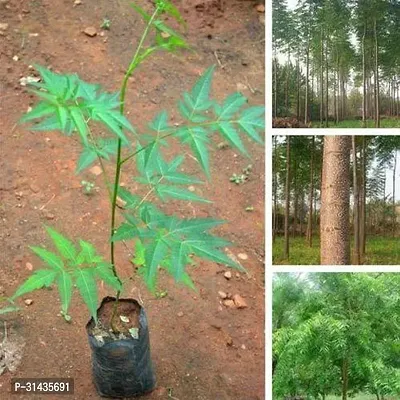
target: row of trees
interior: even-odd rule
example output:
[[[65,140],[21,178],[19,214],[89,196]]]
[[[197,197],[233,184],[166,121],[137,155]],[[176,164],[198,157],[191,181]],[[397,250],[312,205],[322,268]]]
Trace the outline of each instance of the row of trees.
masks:
[[[320,126],[327,126],[330,119],[338,122],[349,117],[349,92],[352,92],[352,100],[359,99],[357,106],[352,109],[353,116],[361,116],[366,127],[366,119],[374,119],[376,128],[380,126],[380,114],[400,117],[400,31],[399,27],[400,15],[400,0],[299,0],[295,10],[288,9],[286,0],[273,0],[273,117],[295,115],[307,124],[311,120],[320,120]],[[362,98],[356,95],[361,92]],[[286,58],[285,62],[279,61]]]
[[[313,236],[320,231],[321,237],[321,264],[362,264],[365,256],[367,235],[382,234],[396,236],[399,228],[396,198],[396,183],[398,156],[400,149],[400,136],[288,136],[282,137],[274,136],[273,144],[273,239],[279,234],[284,234],[284,255],[287,260],[290,254],[290,236],[305,236],[305,246],[313,247]],[[350,258],[349,233],[352,226],[355,241],[353,259]],[[386,178],[388,169],[392,169],[392,191],[388,193],[386,189]]]
[[[292,398],[325,399],[328,394],[339,395],[345,400],[357,393],[368,393],[375,396],[377,400],[383,400],[389,396],[400,397],[400,274],[392,273],[317,273],[304,275],[303,274],[275,274],[273,282],[273,383],[274,399]]]

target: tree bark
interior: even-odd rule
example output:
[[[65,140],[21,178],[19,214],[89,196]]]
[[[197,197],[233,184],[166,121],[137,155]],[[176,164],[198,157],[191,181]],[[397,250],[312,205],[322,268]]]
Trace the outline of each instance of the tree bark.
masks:
[[[363,107],[362,116],[363,124],[363,128],[367,128],[367,113],[366,115],[367,108],[366,87],[366,72],[365,51],[365,44],[366,28],[366,24],[364,24],[364,31],[362,41],[362,54],[363,74]]]
[[[305,95],[305,124],[307,125],[309,120],[308,119],[309,114],[308,111],[309,106],[308,105],[308,100],[309,94],[308,96],[309,77],[309,55],[310,49],[309,38],[307,43],[306,60],[306,68]]]
[[[324,141],[323,169],[322,173],[321,198],[321,209],[320,213],[321,219],[320,227],[321,237],[321,265],[346,265],[350,264],[349,210],[350,180],[350,160],[351,136],[325,136]]]
[[[293,172],[294,176],[294,200],[293,219],[292,236],[295,237],[297,233],[298,210],[298,200],[297,171],[297,163],[295,159],[294,161],[294,168]]]
[[[315,136],[312,136],[312,143],[310,161],[310,181],[309,204],[309,214],[308,218],[307,235],[307,239],[309,247],[312,247],[313,219],[313,203],[314,181],[314,162],[315,140]]]
[[[329,117],[329,93],[328,89],[329,83],[329,74],[328,53],[328,35],[327,38],[325,42],[325,59],[326,75],[325,96],[326,97],[325,104],[325,127],[328,128],[329,126],[329,121],[328,123]]]
[[[273,242],[275,242],[277,230],[277,172],[278,174],[277,167],[277,136],[275,135],[273,141],[274,139],[274,166],[273,177],[274,181],[273,184],[274,188],[274,192],[273,197],[274,195],[273,216]]]
[[[365,136],[362,136],[362,142],[361,165],[361,183],[360,220],[360,251],[361,263],[364,263],[365,254],[366,250],[366,140]]]
[[[360,239],[359,235],[360,231],[359,216],[359,191],[357,175],[357,159],[356,142],[356,138],[353,134],[352,139],[352,144],[353,166],[353,212],[354,218],[353,222],[354,226],[354,238],[353,265],[360,265]]]
[[[284,236],[285,240],[284,245],[284,258],[287,260],[289,257],[289,223],[290,201],[290,136],[287,136],[286,149],[286,171],[285,194],[285,217]]]
[[[392,204],[393,210],[393,237],[397,236],[396,235],[396,199],[395,201],[396,195],[396,186],[395,188],[396,182],[396,176],[397,156],[397,150],[395,150],[394,154],[394,158],[393,177],[393,183],[392,181],[393,187],[393,200]]]
[[[380,114],[379,93],[379,74],[378,53],[378,39],[377,34],[376,19],[374,19],[374,25],[375,47],[375,97],[376,95],[375,112],[376,117],[375,120],[375,127],[380,128]]]
[[[320,72],[320,127],[324,126],[323,125],[323,118],[324,104],[323,106],[324,98],[324,92],[323,85],[324,87],[323,68],[324,70],[323,57],[324,54],[323,49],[323,31],[321,27],[321,39],[320,44],[321,48],[320,57],[321,55]]]

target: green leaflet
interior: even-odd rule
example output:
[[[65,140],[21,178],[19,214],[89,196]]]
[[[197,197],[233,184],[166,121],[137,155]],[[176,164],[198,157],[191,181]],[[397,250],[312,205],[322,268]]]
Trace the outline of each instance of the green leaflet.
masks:
[[[89,146],[90,147],[84,147],[84,149],[79,158],[77,163],[76,172],[77,174],[81,172],[85,169],[92,165],[97,159],[97,153],[95,149],[93,147]]]
[[[162,200],[171,197],[177,199],[191,201],[196,201],[200,202],[211,203],[212,202],[199,196],[185,189],[180,188],[180,187],[164,185],[165,184],[159,184],[156,188],[156,192]]]
[[[57,277],[56,281],[58,288],[61,301],[62,309],[62,310],[64,314],[68,314],[68,309],[71,301],[72,293],[72,280],[70,275],[66,271],[62,271]]]
[[[63,261],[55,254],[42,248],[34,246],[31,246],[30,249],[42,259],[46,264],[52,268],[57,271],[59,271],[63,270],[64,266]]]
[[[82,141],[85,146],[88,146],[88,128],[84,117],[80,108],[74,106],[70,108],[70,114],[73,121],[77,130],[81,137]]]
[[[129,240],[139,236],[139,232],[136,226],[126,223],[122,223],[117,229],[115,233],[113,235],[111,240],[114,242],[122,240]]]
[[[226,222],[222,220],[217,220],[210,218],[196,218],[190,219],[182,220],[175,229],[174,233],[178,233],[183,234],[192,232],[198,234],[219,225],[220,225]]]
[[[21,124],[22,123],[35,119],[40,118],[47,115],[54,114],[55,110],[58,108],[54,105],[43,101],[38,103],[36,107],[35,107],[29,112],[24,115],[20,120]]]
[[[60,254],[65,258],[70,261],[74,261],[76,256],[76,251],[75,247],[72,242],[52,228],[45,226],[46,230]]]
[[[168,115],[167,111],[163,110],[164,111],[161,111],[149,125],[150,129],[151,129],[158,133],[162,132],[169,128],[168,123]]]
[[[58,273],[54,270],[43,269],[35,271],[20,287],[19,287],[11,298],[13,300],[25,294],[44,287],[49,287],[53,282],[57,274]]]
[[[158,267],[161,262],[167,253],[168,247],[162,238],[158,237],[146,246],[145,255],[145,265],[140,267],[139,272],[142,276],[147,286],[151,292],[154,292],[156,287],[156,282]]]
[[[97,324],[97,306],[98,302],[97,287],[93,272],[91,269],[77,269],[73,272],[76,279],[76,284],[79,291],[84,301],[88,308],[91,315]]]
[[[95,272],[100,279],[101,279],[108,285],[119,292],[122,288],[122,285],[118,279],[114,274],[112,268],[112,264],[104,262],[99,264],[95,267]]]
[[[240,93],[236,92],[227,97],[219,111],[215,110],[219,120],[229,120],[240,110],[243,105],[247,103],[247,98]]]
[[[210,92],[213,73],[214,74],[215,64],[207,69],[196,83],[192,89],[191,94],[191,98],[193,102],[193,110],[198,110],[203,109],[206,104],[208,109],[212,104],[207,104],[209,101]]]
[[[218,128],[223,137],[228,141],[234,146],[240,150],[241,152],[247,156],[249,156],[242,142],[238,133],[234,127],[230,122],[219,122],[217,125]]]
[[[145,264],[145,248],[140,240],[137,240],[135,246],[135,255],[133,259],[132,258],[132,263],[138,266],[141,266]]]

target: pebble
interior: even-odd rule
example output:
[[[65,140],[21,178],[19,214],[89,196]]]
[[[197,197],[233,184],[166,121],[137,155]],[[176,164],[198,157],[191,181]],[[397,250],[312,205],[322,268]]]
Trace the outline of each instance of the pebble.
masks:
[[[85,34],[90,37],[95,37],[97,35],[97,31],[95,27],[88,27],[82,32]]]
[[[188,189],[190,192],[194,192],[195,191],[195,187],[193,186],[189,186]]]
[[[221,299],[225,299],[229,296],[226,295],[228,294],[222,291],[218,291],[218,294]]]
[[[100,166],[95,166],[89,169],[89,170],[93,175],[98,176],[102,174],[102,170]]]
[[[246,308],[248,307],[246,302],[243,297],[242,298],[239,294],[235,294],[233,297],[233,301],[236,308],[241,309]]]
[[[256,6],[256,10],[261,13],[265,13],[265,6],[263,4],[259,4]]]
[[[238,256],[238,258],[242,260],[246,260],[248,259],[248,255],[245,253],[239,253]]]
[[[228,300],[224,300],[223,303],[226,307],[230,308],[234,308],[235,307],[235,303],[234,300],[226,299]]]
[[[246,350],[246,347],[243,343],[241,346],[241,349]]]
[[[116,200],[116,204],[119,208],[123,209],[125,208],[127,203],[126,201],[122,199],[118,196]]]
[[[75,7],[77,5],[81,5],[82,3],[82,1],[80,0],[75,0],[74,3]]]
[[[179,317],[183,317],[184,315],[185,314],[181,311],[177,313],[178,318]]]
[[[55,215],[51,213],[46,213],[45,217],[46,217],[47,220],[51,220],[55,219]]]
[[[32,305],[33,304],[33,300],[31,299],[28,299],[24,300],[24,303],[28,306]]]
[[[19,59],[20,58],[16,55],[14,55],[12,59],[14,60],[12,61],[18,61]]]
[[[228,280],[232,278],[232,273],[230,271],[226,271],[224,274],[224,277]]]
[[[7,30],[9,26],[9,24],[7,23],[0,23],[0,30],[3,31]]]
[[[26,263],[26,268],[30,271],[34,270],[33,269],[33,265],[29,262]]]
[[[30,184],[29,186],[30,190],[34,193],[38,193],[40,190],[40,189],[37,185],[33,184]]]

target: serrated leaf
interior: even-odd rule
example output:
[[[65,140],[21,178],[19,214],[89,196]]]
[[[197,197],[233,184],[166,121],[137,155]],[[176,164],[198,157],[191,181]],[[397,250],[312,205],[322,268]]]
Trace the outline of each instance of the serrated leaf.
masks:
[[[63,261],[55,254],[51,252],[39,247],[31,246],[30,249],[42,259],[46,264],[52,268],[57,271],[62,271],[64,267]]]
[[[57,116],[54,115],[50,117],[31,127],[30,128],[31,131],[43,131],[60,130],[62,129],[61,125]]]
[[[121,282],[119,280],[114,274],[112,268],[112,264],[108,263],[100,263],[100,264],[96,266],[95,271],[96,273],[99,277],[101,279],[108,285],[114,289],[118,291],[120,291],[122,288]]]
[[[174,279],[178,282],[182,281],[185,270],[185,262],[187,254],[187,248],[183,242],[175,244],[171,249],[171,267],[173,274]]]
[[[194,107],[192,108],[196,109],[202,104],[208,101],[210,93],[212,78],[215,67],[214,65],[206,70],[198,80],[193,87],[191,93],[191,97],[193,101]]]
[[[159,184],[156,189],[157,194],[162,198],[167,197],[171,197],[177,199],[191,201],[196,201],[200,202],[211,203],[212,202],[199,196],[185,189],[179,187],[166,185],[162,184]]]
[[[93,271],[90,269],[78,269],[73,272],[76,279],[76,285],[83,299],[89,310],[90,314],[93,318],[97,324],[97,306],[98,302],[97,287],[96,282],[93,275]]]
[[[71,277],[66,271],[62,271],[58,276],[56,281],[58,288],[60,296],[62,308],[63,313],[67,314],[68,313],[68,309],[71,301],[72,293],[72,281]]]
[[[85,169],[92,165],[97,159],[97,152],[91,147],[85,147],[79,158],[77,163],[76,172],[77,174],[81,172]]]
[[[190,219],[182,220],[178,226],[175,231],[181,233],[186,233],[193,232],[197,233],[204,232],[215,227],[225,223],[225,220],[217,220],[210,218],[196,218],[194,219]]]
[[[164,110],[159,113],[149,125],[150,129],[151,129],[159,133],[168,129],[168,115],[167,111]]]
[[[76,250],[74,244],[65,237],[56,231],[52,228],[46,226],[46,230],[60,254],[66,259],[72,261],[74,261],[76,257]]]
[[[143,155],[144,163],[144,170],[146,174],[151,174],[151,173],[154,169],[156,165],[158,156],[159,156],[159,141],[156,139],[148,145],[148,146],[144,151],[144,157]]]
[[[231,143],[231,144],[237,148],[244,154],[248,156],[249,156],[242,142],[238,133],[234,127],[230,122],[219,122],[217,125],[219,131],[225,139]]]
[[[145,264],[145,248],[140,240],[137,240],[135,246],[135,254],[133,260],[132,258],[132,263],[138,266],[141,266]]]
[[[37,106],[32,109],[31,111],[26,113],[20,120],[21,123],[24,123],[33,119],[35,119],[43,117],[47,115],[53,114],[57,107],[53,105],[46,102],[39,102]]]
[[[158,269],[159,265],[167,253],[168,247],[162,239],[158,238],[150,243],[146,248],[145,254],[146,264],[140,268],[139,271],[143,278],[147,286],[151,292],[154,292],[155,288]]]
[[[126,223],[122,223],[117,229],[113,235],[111,241],[114,242],[122,240],[129,240],[139,236],[139,232],[137,227],[131,224]]]
[[[129,145],[129,142],[119,125],[109,114],[105,113],[97,113],[97,118],[103,122],[106,126],[120,138],[124,143]]]
[[[74,107],[70,107],[70,114],[73,121],[77,130],[81,137],[82,141],[85,146],[88,146],[88,138],[87,140],[88,133],[88,129],[83,115],[79,107],[78,107],[72,106]]]
[[[64,132],[66,129],[69,116],[68,109],[62,106],[58,106],[60,107],[57,107],[57,112],[61,127]]]
[[[150,21],[151,17],[148,13],[147,13],[140,7],[134,3],[130,3],[130,6],[137,12],[141,15],[145,22],[146,22]]]
[[[102,258],[98,256],[95,247],[90,243],[80,239],[79,243],[82,250],[82,254],[85,260],[89,263],[95,263],[101,261]]]
[[[247,103],[247,98],[242,95],[241,93],[237,92],[236,92],[227,97],[224,102],[220,110],[216,110],[216,114],[217,114],[219,120],[226,120],[232,118],[234,114],[236,114],[240,109],[243,105]]]
[[[176,21],[184,26],[186,26],[186,24],[179,11],[172,3],[168,1],[169,2],[165,2],[164,7],[164,11],[175,19]]]
[[[36,271],[19,287],[11,298],[12,300],[25,294],[44,287],[49,287],[53,282],[58,273],[54,270],[42,269]]]

